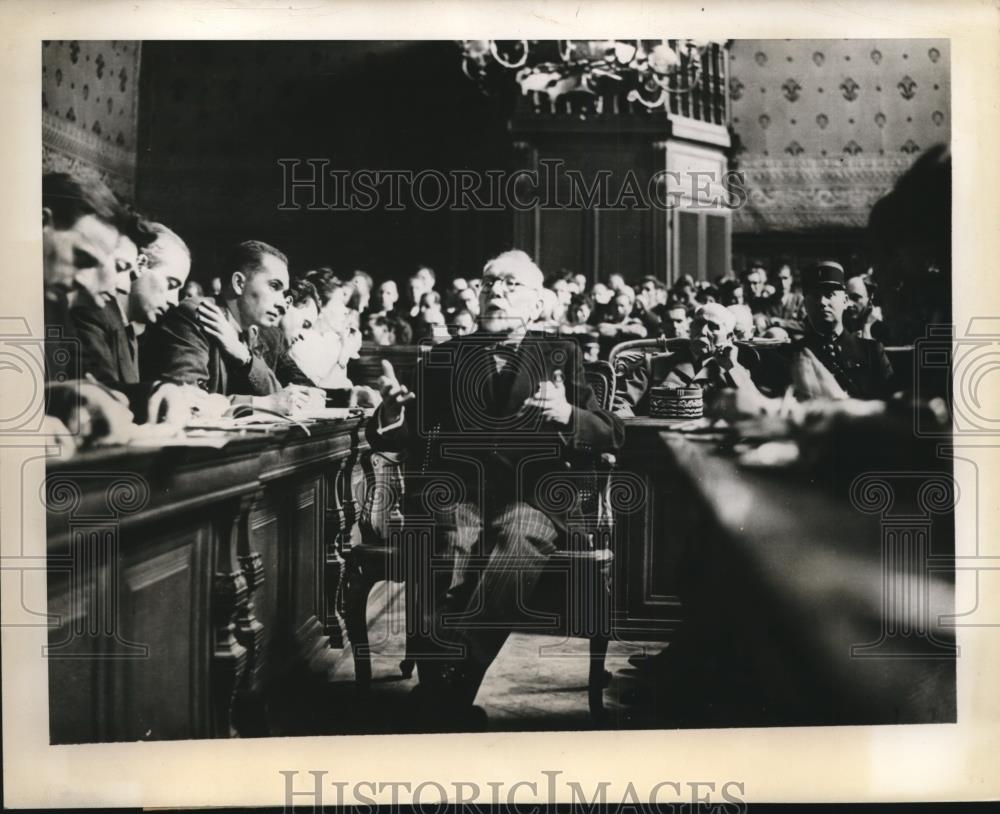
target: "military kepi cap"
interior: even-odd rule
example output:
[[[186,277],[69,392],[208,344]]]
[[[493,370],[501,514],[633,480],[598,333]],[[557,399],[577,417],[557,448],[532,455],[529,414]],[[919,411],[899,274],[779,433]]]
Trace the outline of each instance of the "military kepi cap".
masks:
[[[801,280],[803,291],[807,292],[823,288],[834,288],[844,290],[845,286],[845,272],[842,266],[834,261],[823,261],[801,271]]]

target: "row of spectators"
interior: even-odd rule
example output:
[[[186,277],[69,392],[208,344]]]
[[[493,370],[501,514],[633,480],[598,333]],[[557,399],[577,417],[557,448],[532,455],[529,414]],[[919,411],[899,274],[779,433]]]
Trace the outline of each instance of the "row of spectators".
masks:
[[[589,283],[584,275],[565,270],[547,277],[542,293],[539,314],[531,329],[576,337],[585,350],[587,360],[606,358],[611,347],[625,340],[650,337],[687,338],[695,311],[703,304],[718,303],[729,309],[735,320],[737,338],[744,341],[758,338],[785,340],[802,335],[805,315],[803,297],[791,265],[783,264],[770,275],[762,263],[756,263],[740,279],[734,274],[709,283],[682,274],[672,286],[650,275],[632,286],[619,274],[612,274],[606,282]],[[423,264],[408,278],[404,297],[394,279],[376,283],[365,271],[356,271],[349,277],[338,277],[329,267],[308,272],[303,279],[315,287],[317,309],[324,309],[326,328],[343,335],[348,359],[359,350],[362,340],[377,346],[406,345],[430,341],[434,343],[475,332],[479,315],[481,279],[457,277],[439,288],[435,271]],[[868,275],[857,275],[846,280],[848,305],[844,315],[845,330],[866,338],[883,339],[884,327],[874,284]],[[298,303],[306,302],[311,291],[301,283],[290,292]],[[185,290],[185,295],[197,295],[201,287],[192,281]],[[222,286],[218,278],[212,281],[213,290]]]

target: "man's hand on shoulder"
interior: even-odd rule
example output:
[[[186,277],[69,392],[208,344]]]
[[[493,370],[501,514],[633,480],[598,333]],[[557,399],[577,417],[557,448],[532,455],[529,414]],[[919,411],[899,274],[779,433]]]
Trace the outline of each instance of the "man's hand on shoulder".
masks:
[[[250,363],[252,356],[249,348],[240,339],[239,334],[235,327],[227,320],[225,315],[215,303],[207,299],[200,302],[195,313],[199,323],[205,332],[218,342],[224,353],[245,365]]]

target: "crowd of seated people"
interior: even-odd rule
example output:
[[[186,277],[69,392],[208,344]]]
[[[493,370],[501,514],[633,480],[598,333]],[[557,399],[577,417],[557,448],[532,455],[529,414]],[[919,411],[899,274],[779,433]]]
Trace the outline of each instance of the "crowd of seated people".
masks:
[[[435,344],[475,332],[480,321],[481,277],[456,277],[443,285],[428,264],[418,264],[407,280],[405,299],[394,279],[376,280],[360,269],[346,276],[324,266],[290,276],[287,257],[276,247],[252,239],[232,247],[214,276],[202,283],[190,278],[191,255],[182,238],[164,224],[147,222],[97,181],[50,173],[45,178],[46,322],[81,348],[70,372],[53,367],[50,378],[84,382],[84,393],[96,398],[94,387],[111,396],[138,421],[176,420],[244,404],[282,414],[319,400],[319,390],[341,392],[343,404],[375,406],[378,392],[349,380],[349,361],[384,346]],[[682,275],[671,286],[650,275],[630,286],[620,273],[590,284],[583,275],[564,269],[545,277],[530,330],[575,341],[585,362],[608,358],[612,348],[628,340],[644,338],[690,339],[683,366],[727,358],[736,343],[787,344],[784,379],[768,364],[768,378],[748,377],[763,398],[776,398],[792,385],[799,399],[818,395],[880,397],[890,385],[891,369],[879,343],[888,333],[878,301],[878,289],[869,275],[847,278],[841,265],[831,261],[803,269],[801,286],[789,264],[780,264],[769,273],[763,262],[752,262],[740,278],[733,274],[709,282]],[[625,416],[640,406],[649,387],[663,385],[659,363],[635,365],[618,382],[618,407]],[[666,367],[673,369],[682,360],[671,358]]]

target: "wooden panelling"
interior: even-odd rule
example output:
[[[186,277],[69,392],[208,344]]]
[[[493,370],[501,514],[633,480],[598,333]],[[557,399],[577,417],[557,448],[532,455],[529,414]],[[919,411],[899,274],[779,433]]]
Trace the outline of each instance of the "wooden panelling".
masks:
[[[624,639],[668,640],[682,617],[678,595],[678,562],[689,527],[683,520],[689,512],[689,500],[656,454],[654,430],[629,422],[626,435],[626,445],[619,457],[619,470],[639,476],[643,497],[635,511],[616,512],[616,535],[614,628],[617,636]]]
[[[334,660],[322,623],[339,585],[339,572],[332,579],[327,564],[331,544],[338,549],[354,521],[354,501],[339,500],[339,511],[327,512],[327,496],[361,477],[353,473],[364,437],[360,420],[314,425],[307,437],[297,428],[233,442],[223,450],[163,451],[139,455],[127,450],[88,454],[54,465],[48,474],[49,544],[49,612],[58,619],[49,636],[50,737],[53,743],[68,743],[265,735],[280,731],[308,731],[318,693]],[[298,698],[297,721],[279,719],[271,703],[281,696]]]
[[[565,268],[585,274],[593,282],[619,272],[630,283],[649,273],[664,278],[664,257],[656,242],[665,239],[664,222],[669,215],[663,208],[650,205],[651,181],[657,170],[666,169],[662,148],[668,125],[664,120],[662,132],[632,133],[628,132],[598,133],[547,132],[523,133],[524,139],[516,143],[523,162],[522,169],[538,172],[537,205],[515,215],[515,243],[534,257],[547,274]],[[662,190],[653,194],[666,201]],[[724,160],[719,151],[717,164]]]
[[[283,622],[279,605],[281,597],[287,596],[287,590],[283,590],[282,559],[279,555],[283,548],[281,526],[272,491],[262,491],[252,506],[250,517],[249,551],[259,555],[261,579],[253,591],[254,614],[257,620],[262,626],[262,645],[265,655],[269,654],[273,644],[276,631]],[[268,679],[267,668],[273,661],[265,657],[259,677],[262,682]]]
[[[100,686],[99,661],[91,657],[92,643],[87,638],[75,634],[75,626],[81,621],[83,608],[79,599],[93,592],[97,574],[89,574],[86,580],[71,587],[68,575],[49,572],[49,613],[57,616],[58,624],[50,630],[48,661],[50,710],[50,739],[52,743],[77,743],[103,736],[105,716],[98,702],[106,697]]]
[[[209,533],[206,527],[175,528],[147,544],[149,548],[140,555],[134,551],[122,569],[122,614],[125,638],[149,647],[149,658],[114,663],[112,689],[120,710],[123,729],[112,737],[124,740],[203,737],[209,734],[205,725],[208,703],[208,641],[205,609],[209,592]]]
[[[296,484],[294,490],[288,496],[293,514],[287,526],[288,536],[287,545],[291,554],[290,562],[291,566],[290,614],[289,623],[292,631],[297,633],[318,618],[318,609],[323,608],[323,530],[324,526],[323,493],[321,479],[317,477]]]

